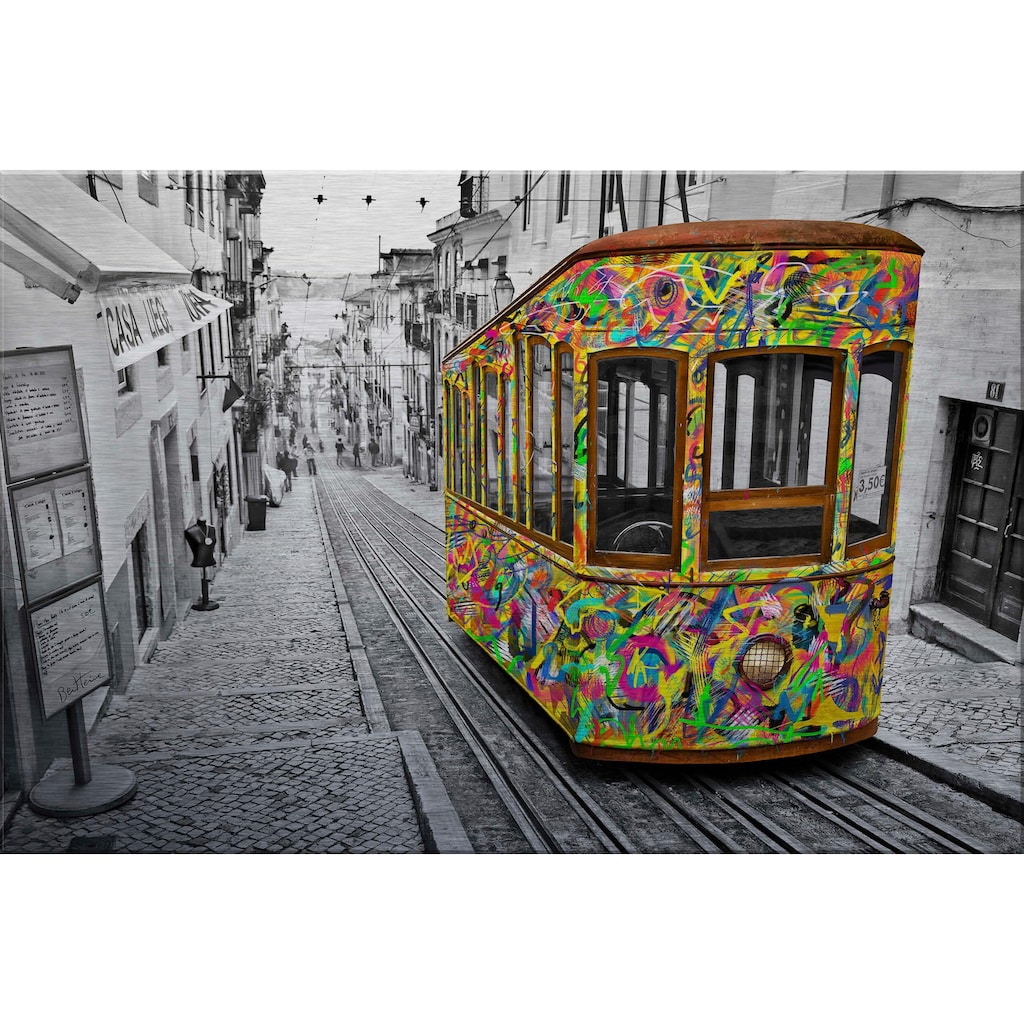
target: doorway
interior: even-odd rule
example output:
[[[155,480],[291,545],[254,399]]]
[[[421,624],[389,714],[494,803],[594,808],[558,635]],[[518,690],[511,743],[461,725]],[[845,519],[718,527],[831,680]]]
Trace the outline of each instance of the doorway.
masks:
[[[1011,639],[1018,640],[1024,601],[1024,476],[1020,463],[1022,418],[1021,412],[965,402],[962,406],[950,497],[950,504],[941,562],[940,599],[983,625]]]

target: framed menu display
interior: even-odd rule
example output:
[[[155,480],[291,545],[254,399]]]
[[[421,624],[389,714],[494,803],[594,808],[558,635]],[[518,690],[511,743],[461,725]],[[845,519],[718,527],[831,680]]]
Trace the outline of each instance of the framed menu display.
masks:
[[[2,412],[5,464],[8,484],[82,465],[88,457],[72,351],[70,347],[5,351],[0,354],[0,408]]]
[[[81,469],[10,487],[10,492],[27,603],[31,605],[61,591],[99,575],[101,571],[100,551],[96,529],[94,504],[89,469]]]
[[[76,702],[93,690],[108,682],[111,677],[104,606],[101,583],[97,581],[83,588],[63,595],[57,599],[30,612],[30,625],[44,715],[48,718]]]

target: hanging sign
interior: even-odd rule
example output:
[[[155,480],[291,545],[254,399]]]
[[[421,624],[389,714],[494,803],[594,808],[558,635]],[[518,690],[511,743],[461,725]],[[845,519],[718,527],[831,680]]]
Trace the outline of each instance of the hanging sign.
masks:
[[[98,294],[99,310],[96,317],[100,322],[103,339],[109,350],[113,369],[119,370],[138,362],[171,342],[212,322],[232,305],[228,302],[202,292],[190,285],[144,288],[121,288]]]

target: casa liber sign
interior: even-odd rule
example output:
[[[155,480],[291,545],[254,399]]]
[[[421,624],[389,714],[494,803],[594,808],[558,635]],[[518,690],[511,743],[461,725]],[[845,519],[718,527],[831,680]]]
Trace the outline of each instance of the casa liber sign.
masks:
[[[173,341],[199,329],[216,319],[231,304],[202,292],[190,285],[117,291],[100,296],[100,311],[96,317],[102,321],[105,338],[109,345],[113,369],[119,370],[138,362]]]

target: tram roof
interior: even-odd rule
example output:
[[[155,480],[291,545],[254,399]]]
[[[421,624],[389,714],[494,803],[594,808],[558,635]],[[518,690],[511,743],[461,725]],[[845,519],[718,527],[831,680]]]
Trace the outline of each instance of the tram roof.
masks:
[[[919,245],[900,233],[881,227],[848,222],[803,220],[725,220],[664,225],[636,229],[593,240],[575,251],[570,259],[635,252],[663,250],[751,250],[790,247],[828,247],[895,250],[922,255],[924,251]]]

